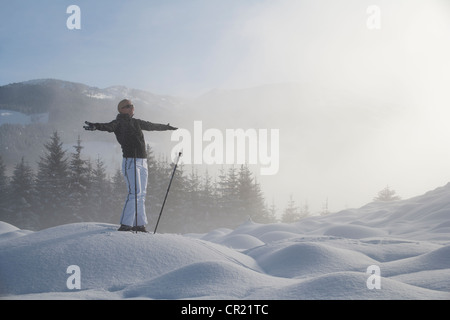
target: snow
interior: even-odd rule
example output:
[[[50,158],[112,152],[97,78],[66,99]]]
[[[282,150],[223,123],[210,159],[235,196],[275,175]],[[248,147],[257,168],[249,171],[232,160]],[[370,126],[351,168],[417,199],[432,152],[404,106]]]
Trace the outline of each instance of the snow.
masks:
[[[12,238],[16,238],[16,237],[28,234],[33,232],[26,230],[21,230],[18,228],[10,224],[0,221],[0,241]]]
[[[19,112],[7,110],[0,109],[0,127],[4,124],[18,124],[25,125],[35,123],[48,123],[49,114],[45,113],[29,115]]]
[[[86,90],[84,93],[87,97],[102,100],[111,100],[115,98],[114,96],[110,95],[100,92],[95,92]]]
[[[204,234],[153,234],[117,232],[117,225],[101,223],[80,223],[64,225],[35,232],[20,229],[0,221],[0,298],[5,299],[249,299],[253,300],[280,299],[450,299],[450,184],[414,198],[386,203],[371,203],[359,209],[350,209],[324,216],[310,217],[291,224],[278,223],[265,225],[247,221],[235,229],[220,228]],[[66,269],[73,265],[79,266],[80,289],[69,289],[67,283],[72,274]],[[375,265],[380,269],[379,289],[366,285],[373,273],[367,269]]]

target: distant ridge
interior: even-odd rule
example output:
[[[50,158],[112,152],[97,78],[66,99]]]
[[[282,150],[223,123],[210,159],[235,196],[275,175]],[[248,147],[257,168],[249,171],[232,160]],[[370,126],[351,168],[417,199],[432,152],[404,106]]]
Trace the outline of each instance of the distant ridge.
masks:
[[[85,134],[82,126],[86,120],[98,122],[105,122],[113,120],[117,113],[117,103],[124,98],[132,99],[138,109],[138,117],[154,122],[171,123],[179,122],[174,111],[185,103],[181,98],[156,94],[119,85],[102,89],[80,83],[55,79],[34,79],[27,81],[0,86],[0,136],[0,149],[3,160],[10,170],[25,156],[27,161],[31,163],[37,162],[42,151],[42,145],[47,142],[51,134],[55,130],[59,132],[63,142],[72,144],[80,134],[84,142],[104,141],[115,142],[114,137],[104,134]],[[29,119],[41,119],[33,122]],[[155,137],[156,141],[159,137]]]

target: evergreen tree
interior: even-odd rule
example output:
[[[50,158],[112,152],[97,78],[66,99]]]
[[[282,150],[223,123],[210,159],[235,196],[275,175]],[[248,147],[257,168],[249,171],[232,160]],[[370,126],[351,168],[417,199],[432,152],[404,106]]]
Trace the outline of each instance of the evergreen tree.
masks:
[[[247,165],[242,165],[239,172],[238,183],[238,192],[240,200],[240,211],[242,222],[249,216],[253,221],[261,223],[266,223],[275,221],[275,216],[271,216],[265,202],[259,183],[253,178],[250,170]]]
[[[186,200],[184,205],[185,209],[184,213],[187,219],[186,224],[191,225],[196,227],[194,232],[200,232],[201,227],[204,222],[203,212],[201,211],[200,204],[201,199],[200,198],[201,182],[197,171],[194,170],[194,166],[192,169],[191,174],[185,179],[186,183]]]
[[[245,221],[250,215],[253,221],[258,214],[256,207],[258,205],[254,202],[258,201],[253,182],[253,178],[248,166],[241,165],[238,176],[237,181],[237,188],[238,202],[235,211],[239,211],[239,215],[242,220],[241,222]]]
[[[68,190],[70,194],[69,207],[73,215],[73,220],[78,221],[84,221],[86,218],[86,210],[88,207],[88,190],[90,182],[90,168],[87,160],[83,160],[81,157],[81,151],[83,148],[81,145],[81,140],[78,135],[77,143],[74,147],[76,152],[72,154],[72,156],[69,167],[70,172]]]
[[[124,201],[127,195],[127,187],[120,168],[117,168],[111,182],[111,193],[109,199],[111,206],[110,217],[105,220],[104,222],[117,224],[120,219],[124,205]]]
[[[110,195],[111,191],[110,184],[107,178],[106,169],[103,161],[98,157],[96,161],[95,165],[92,171],[91,179],[91,183],[89,189],[90,205],[89,209],[88,214],[90,221],[98,222],[103,221],[110,221],[114,218],[111,213],[111,208],[108,195]]]
[[[211,177],[207,170],[201,184],[199,192],[199,210],[202,218],[200,222],[201,224],[201,228],[200,232],[206,232],[218,226],[216,219],[218,218],[217,203],[218,203],[214,185]]]
[[[301,219],[302,215],[299,208],[296,204],[294,200],[292,195],[291,194],[286,208],[283,213],[281,220],[281,222],[286,223],[290,223],[295,222]]]
[[[8,194],[7,195],[8,184],[8,180],[6,174],[6,166],[4,163],[2,156],[0,154],[0,220],[5,221],[6,221],[6,216],[9,211],[7,204]]]
[[[269,210],[269,215],[270,222],[268,223],[273,223],[277,221],[277,208],[274,201],[272,201],[272,203],[268,210]]]
[[[305,200],[304,204],[301,206],[300,207],[300,219],[302,219],[310,215],[309,206],[307,201]]]
[[[254,186],[254,195],[255,201],[253,205],[254,210],[256,214],[254,216],[255,222],[262,223],[275,223],[277,220],[276,216],[276,212],[272,211],[268,207],[259,183],[255,179]]]
[[[234,228],[244,221],[246,221],[242,219],[242,200],[239,193],[239,185],[237,169],[232,165],[228,170],[223,201],[225,205],[225,216],[226,222],[225,226]]]
[[[226,226],[226,216],[228,212],[229,206],[227,195],[227,176],[224,168],[222,167],[219,171],[218,180],[215,181],[214,190],[217,198],[216,219],[216,223],[222,226]]]
[[[322,210],[320,213],[321,217],[322,216],[329,214],[330,212],[328,208],[328,198],[327,198],[323,205]]]
[[[21,162],[15,166],[10,185],[9,196],[9,207],[11,211],[11,215],[10,220],[12,224],[21,228],[30,229],[36,229],[39,225],[39,220],[33,209],[34,174],[30,166],[25,161],[23,157]]]
[[[38,205],[40,209],[41,222],[43,227],[49,227],[67,223],[67,218],[72,215],[68,211],[69,196],[67,188],[69,175],[68,164],[68,160],[66,157],[66,151],[64,151],[58,133],[55,131],[49,141],[44,145],[45,149],[44,154],[41,158],[38,164],[38,170],[36,182],[36,194]]]
[[[400,200],[401,198],[397,195],[395,190],[391,190],[389,186],[386,186],[383,190],[382,189],[374,199],[374,201],[379,201],[386,202]]]

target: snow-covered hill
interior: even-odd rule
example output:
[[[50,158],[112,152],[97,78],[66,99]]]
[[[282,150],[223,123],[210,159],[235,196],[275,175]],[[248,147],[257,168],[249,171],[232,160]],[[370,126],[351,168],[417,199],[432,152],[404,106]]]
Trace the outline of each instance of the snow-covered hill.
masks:
[[[390,203],[372,203],[358,209],[352,209],[320,217],[311,217],[292,224],[258,224],[248,221],[234,230],[217,229],[205,234],[136,234],[116,231],[117,226],[99,223],[83,223],[64,225],[36,232],[20,230],[6,223],[0,223],[0,294],[3,299],[255,299],[450,299],[450,184],[414,198]],[[79,266],[79,282],[82,288],[69,290],[67,283],[72,274],[68,266]],[[379,269],[380,278],[372,271],[374,267]]]

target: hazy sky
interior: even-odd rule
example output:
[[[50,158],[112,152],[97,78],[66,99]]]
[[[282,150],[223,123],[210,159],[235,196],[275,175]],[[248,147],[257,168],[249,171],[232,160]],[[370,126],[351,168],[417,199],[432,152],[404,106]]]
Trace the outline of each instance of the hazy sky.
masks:
[[[198,93],[221,84],[227,77],[226,73],[246,49],[244,41],[239,39],[223,44],[223,39],[228,37],[230,30],[240,27],[245,22],[245,17],[259,1],[238,1],[192,0],[150,1],[146,0],[130,1],[28,1],[18,0],[2,4],[0,14],[2,20],[0,32],[1,45],[0,84],[28,79],[52,77],[81,82],[100,87],[115,85],[123,85],[163,93],[189,93],[194,90]],[[70,4],[77,4],[81,10],[81,30],[69,30],[66,26],[66,21],[70,15],[65,12]]]
[[[269,83],[290,82],[309,82],[356,92],[368,100],[377,99],[396,105],[395,113],[366,147],[349,156],[352,161],[321,164],[324,171],[332,171],[334,182],[330,188],[339,188],[339,181],[361,189],[364,181],[370,181],[370,191],[364,190],[365,196],[355,194],[355,198],[335,200],[334,209],[341,209],[344,205],[359,206],[371,200],[373,193],[389,182],[404,198],[420,194],[450,181],[450,111],[450,61],[450,0],[277,0],[211,0],[59,1],[49,0],[31,1],[2,1],[0,13],[0,85],[40,78],[53,78],[83,83],[102,88],[114,85],[122,85],[161,94],[196,96],[215,88],[245,88]],[[81,30],[69,30],[66,26],[67,6],[77,4],[81,10]],[[349,176],[350,162],[359,160],[364,163],[359,177]],[[380,29],[370,29],[368,25],[379,24]],[[372,9],[379,9],[379,20]],[[383,179],[377,179],[383,171]],[[320,165],[315,172],[321,172]]]
[[[80,82],[103,88],[112,85],[123,85],[153,92],[192,95],[217,87],[241,88],[266,83],[303,80],[338,81],[353,79],[354,83],[370,86],[375,85],[396,86],[405,79],[410,80],[418,72],[430,77],[446,77],[438,72],[447,61],[450,5],[446,0],[419,0],[375,1],[349,0],[336,1],[326,0],[313,1],[289,0],[270,1],[256,0],[181,0],[159,1],[140,0],[124,1],[57,1],[49,0],[33,1],[15,0],[2,3],[0,13],[0,85],[31,79],[48,77]],[[67,6],[77,4],[81,10],[81,30],[69,30],[66,26]],[[381,29],[371,32],[365,24],[371,15],[366,11],[373,4],[380,9]],[[416,79],[419,86],[423,85],[421,76]]]

